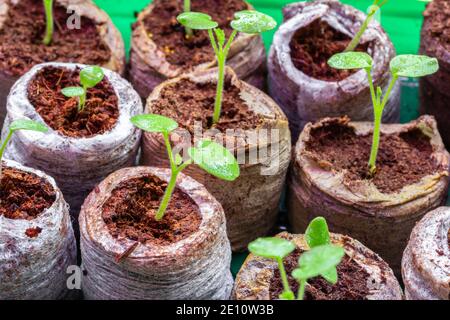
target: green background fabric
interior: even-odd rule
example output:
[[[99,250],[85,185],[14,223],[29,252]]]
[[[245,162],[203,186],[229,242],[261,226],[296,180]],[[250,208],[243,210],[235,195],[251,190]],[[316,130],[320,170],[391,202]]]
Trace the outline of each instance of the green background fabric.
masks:
[[[386,5],[382,8],[381,17],[381,23],[393,42],[398,54],[413,53],[418,53],[421,26],[423,20],[422,13],[425,7],[425,3],[418,0],[389,0]],[[131,25],[135,20],[135,13],[138,12],[152,1],[147,0],[94,0],[97,4],[109,14],[116,25],[122,33],[128,53],[130,43]],[[418,117],[418,95],[417,82],[413,80],[402,80],[402,95],[401,122],[406,122]],[[250,0],[249,2],[258,10],[268,14],[275,18],[280,24],[282,20],[282,15],[281,8],[287,4],[297,1],[275,0]],[[365,12],[369,6],[373,3],[373,0],[342,0],[341,2],[351,5]],[[247,254],[235,254],[233,257],[232,270],[233,274],[236,274]],[[268,32],[263,35],[266,48],[270,47],[272,38],[274,32]]]

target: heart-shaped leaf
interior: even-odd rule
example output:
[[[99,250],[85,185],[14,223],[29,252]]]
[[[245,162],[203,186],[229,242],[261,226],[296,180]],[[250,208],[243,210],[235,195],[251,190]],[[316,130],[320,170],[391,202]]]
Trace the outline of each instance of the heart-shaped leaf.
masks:
[[[142,115],[133,116],[130,121],[137,127],[145,131],[150,132],[164,133],[168,133],[176,129],[178,126],[177,122],[167,117],[155,114],[146,114]]]
[[[399,55],[392,59],[390,63],[390,67],[392,74],[397,76],[408,77],[421,77],[429,75],[437,72],[439,68],[439,64],[437,59],[422,55],[416,55],[407,54],[403,55]]]
[[[317,246],[328,244],[330,243],[330,236],[328,228],[326,221],[323,217],[317,217],[311,221],[307,228],[305,232],[305,238],[307,243],[310,248],[313,248]]]
[[[194,163],[210,174],[223,180],[232,181],[239,177],[240,171],[239,166],[236,159],[230,151],[219,144],[208,140],[201,140],[197,147],[188,148],[188,153]]]
[[[102,81],[104,77],[104,73],[101,67],[97,66],[88,66],[80,71],[80,83],[87,88],[91,88],[96,86],[98,83]]]
[[[62,94],[67,97],[78,97],[82,96],[85,92],[85,90],[81,87],[66,87],[61,90]]]
[[[372,67],[373,60],[372,60],[371,56],[366,53],[362,52],[342,52],[344,53],[339,53],[332,56],[328,61],[329,66],[338,69],[367,69]]]
[[[235,13],[235,19],[231,23],[231,27],[237,31],[249,34],[256,34],[271,30],[275,28],[277,24],[275,20],[271,17],[267,15],[257,11],[251,10],[246,10]]]
[[[330,269],[334,268],[338,265],[345,254],[344,248],[338,246],[332,245],[323,245],[321,246],[315,247],[308,251],[302,254],[299,260],[299,267],[293,271],[292,276],[298,281],[307,279],[315,277],[320,275],[324,273],[329,276]]]
[[[259,238],[250,243],[248,246],[249,251],[255,255],[266,258],[277,260],[282,260],[292,252],[294,251],[296,247],[295,244],[288,240],[276,237],[266,237],[264,238]]]
[[[213,29],[218,27],[218,23],[212,20],[212,17],[206,14],[198,12],[185,12],[177,16],[178,22],[184,26],[191,29],[198,30],[206,30]]]
[[[43,124],[32,120],[26,119],[18,119],[20,120],[16,120],[11,123],[9,129],[12,131],[23,130],[27,130],[41,132],[47,132],[48,128]]]

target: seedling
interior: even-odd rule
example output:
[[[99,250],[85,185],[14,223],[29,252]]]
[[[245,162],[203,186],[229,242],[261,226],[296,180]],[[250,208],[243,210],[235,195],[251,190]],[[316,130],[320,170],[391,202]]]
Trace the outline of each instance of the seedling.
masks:
[[[94,87],[103,80],[104,74],[102,68],[97,66],[90,66],[85,68],[80,71],[80,82],[82,86],[78,86],[68,87],[62,89],[62,93],[67,97],[78,97],[78,110],[79,112],[83,110],[85,105],[86,101],[87,90]]]
[[[46,45],[50,45],[50,44],[52,40],[54,30],[53,9],[53,0],[43,0],[43,4],[45,9],[46,23],[46,31],[45,36],[42,42]]]
[[[184,13],[191,12],[191,1],[189,0],[184,0]],[[185,27],[186,36],[188,39],[193,36],[193,32],[191,28],[187,27]]]
[[[376,170],[376,162],[379,146],[381,121],[384,108],[387,103],[393,88],[399,77],[411,77],[416,78],[430,75],[436,72],[439,68],[437,59],[421,55],[400,55],[394,58],[390,63],[390,71],[392,75],[392,79],[384,96],[380,86],[375,89],[372,78],[371,73],[373,62],[372,58],[367,53],[355,52],[348,52],[334,55],[327,63],[332,67],[338,69],[364,69],[367,74],[374,111],[374,122],[373,139],[370,157],[368,165],[369,169],[369,175],[375,174]]]
[[[362,25],[360,29],[352,40],[346,48],[344,52],[347,52],[354,51],[357,46],[359,43],[362,36],[366,30],[369,24],[379,11],[381,7],[387,3],[387,0],[374,0],[373,4],[369,7],[367,16]]]
[[[276,27],[276,21],[271,17],[256,11],[245,10],[235,13],[234,19],[231,23],[233,31],[227,41],[224,30],[218,27],[218,23],[212,19],[209,15],[197,12],[185,12],[179,15],[177,19],[183,26],[195,30],[207,30],[218,64],[218,77],[217,88],[212,123],[216,124],[219,120],[221,112],[223,91],[225,74],[225,66],[231,45],[238,32],[250,34],[258,34],[272,29]]]
[[[130,121],[137,127],[147,132],[162,133],[167,150],[171,171],[171,176],[155,218],[158,221],[162,219],[169,203],[175,187],[177,178],[180,172],[190,165],[195,164],[208,173],[220,179],[227,181],[233,181],[239,177],[240,171],[237,161],[230,151],[219,144],[208,140],[201,140],[196,147],[192,147],[188,149],[189,160],[184,160],[180,154],[174,155],[170,141],[169,134],[178,127],[178,123],[169,118],[160,115],[150,114],[133,116]]]
[[[344,249],[338,246],[330,244],[330,237],[327,224],[324,218],[318,217],[311,221],[305,233],[305,239],[310,249],[301,255],[298,261],[299,265],[291,274],[299,283],[299,288],[297,294],[297,300],[303,300],[306,286],[308,280],[317,276],[321,276],[329,282],[333,284],[337,283],[338,277],[336,267],[340,262],[345,254]],[[248,248],[250,252],[257,256],[275,260],[277,261],[283,285],[283,291],[279,299],[290,300],[295,300],[295,295],[289,285],[283,262],[283,259],[295,250],[295,244],[285,239],[274,237],[270,238],[260,238],[250,243]]]
[[[40,123],[31,120],[25,119],[20,119],[12,122],[10,125],[8,134],[2,143],[0,150],[0,179],[2,173],[3,155],[9,141],[14,133],[15,132],[19,130],[27,130],[41,132],[47,132],[47,129],[48,130],[46,126]]]

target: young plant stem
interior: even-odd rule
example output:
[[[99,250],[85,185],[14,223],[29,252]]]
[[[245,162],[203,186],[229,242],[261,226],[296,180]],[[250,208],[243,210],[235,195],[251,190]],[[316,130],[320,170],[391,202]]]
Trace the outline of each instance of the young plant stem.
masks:
[[[304,299],[305,287],[307,282],[306,279],[302,279],[300,282],[300,283],[298,291],[297,300],[302,300]]]
[[[286,272],[282,259],[277,259],[279,271],[280,271],[280,275],[281,277],[284,290],[284,292],[289,292],[291,291],[288,280]]]
[[[46,17],[46,33],[43,42],[45,45],[49,45],[51,43],[53,35],[54,30],[53,11],[53,0],[44,0],[45,13]]]
[[[189,0],[184,0],[184,12],[190,12],[191,10],[191,1]],[[185,27],[186,36],[188,39],[192,37],[193,36],[193,32],[191,28]]]
[[[216,95],[214,110],[213,119],[213,124],[216,124],[220,119],[222,103],[223,93],[225,74],[225,67],[228,54],[232,43],[237,34],[237,30],[233,30],[233,31],[224,48],[218,45],[211,30],[209,30],[210,38],[215,52],[217,57],[218,67],[219,68]]]
[[[3,165],[2,161],[4,152],[8,143],[12,136],[13,132],[13,130],[9,130],[8,134],[4,141],[3,141],[2,145],[0,149],[0,179],[1,181],[2,171],[2,165]]]
[[[82,94],[79,98],[79,102],[78,111],[81,112],[84,108],[86,101],[87,92],[87,88],[84,84],[83,86],[83,90],[84,90],[83,96]]]
[[[372,9],[368,14],[361,27],[355,36],[343,52],[347,52],[354,51],[355,49],[358,45],[362,36],[366,30],[369,24],[373,17],[379,9],[386,1],[378,5],[379,0],[375,0],[372,6]]]

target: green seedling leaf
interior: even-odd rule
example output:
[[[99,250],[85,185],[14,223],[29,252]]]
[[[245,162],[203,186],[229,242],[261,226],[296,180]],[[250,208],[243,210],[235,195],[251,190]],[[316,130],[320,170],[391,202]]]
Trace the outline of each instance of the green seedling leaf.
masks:
[[[165,133],[169,133],[177,128],[178,126],[177,122],[169,118],[160,115],[152,114],[145,114],[143,115],[138,115],[131,118],[131,122],[137,127],[145,131],[150,132]]]
[[[197,12],[185,12],[177,16],[178,22],[187,28],[198,30],[206,30],[213,29],[218,27],[218,23],[212,20],[212,17],[206,14]]]
[[[101,67],[95,66],[88,66],[80,71],[80,82],[83,86],[87,88],[91,88],[95,87],[98,83],[102,81],[104,77],[104,73]]]
[[[329,270],[321,273],[321,276],[330,283],[332,284],[336,284],[338,280],[338,276],[336,267],[334,267]]]
[[[313,248],[321,245],[325,245],[330,243],[330,236],[326,220],[322,217],[317,217],[311,221],[307,228],[305,232],[305,238],[307,243],[310,248]]]
[[[342,52],[344,53],[339,53],[332,56],[328,61],[329,66],[338,69],[367,69],[372,67],[373,60],[372,60],[371,56],[366,53],[360,52]]]
[[[259,238],[250,243],[248,247],[249,251],[255,255],[266,258],[277,260],[281,260],[288,256],[292,252],[294,251],[296,247],[294,243],[285,239],[274,237],[268,237],[264,238]]]
[[[283,300],[295,300],[295,294],[291,291],[286,291],[282,293],[279,296],[280,299]]]
[[[220,47],[223,47],[225,43],[225,32],[221,29],[216,28],[218,29],[214,29],[214,31],[216,35],[218,43]]]
[[[41,132],[47,132],[48,128],[43,124],[38,122],[26,119],[20,119],[13,121],[10,125],[9,130],[15,132],[13,131],[22,130],[27,130]]]
[[[275,20],[271,17],[267,15],[257,11],[251,10],[246,10],[235,13],[235,19],[231,23],[231,27],[235,30],[245,33],[250,34],[256,34],[271,30],[275,28],[277,24]]]
[[[175,163],[178,167],[183,161],[183,159],[180,154],[176,154],[175,157]]]
[[[61,90],[62,94],[67,97],[79,97],[84,95],[85,94],[85,90],[81,87],[66,87]]]
[[[434,73],[438,71],[439,67],[438,60],[427,56],[406,54],[407,55],[399,55],[392,59],[390,64],[390,68],[393,75],[405,77],[413,77],[413,78],[426,76]]]
[[[231,152],[219,144],[208,140],[201,140],[197,147],[189,148],[188,153],[194,163],[210,174],[223,180],[229,181],[233,181],[239,176],[240,172],[239,166],[236,159]]]
[[[299,267],[293,271],[292,276],[298,281],[312,278],[324,274],[328,277],[330,277],[330,270],[338,265],[345,254],[344,249],[341,247],[333,245],[323,245],[321,246],[315,247],[308,251],[302,254],[299,260]]]

